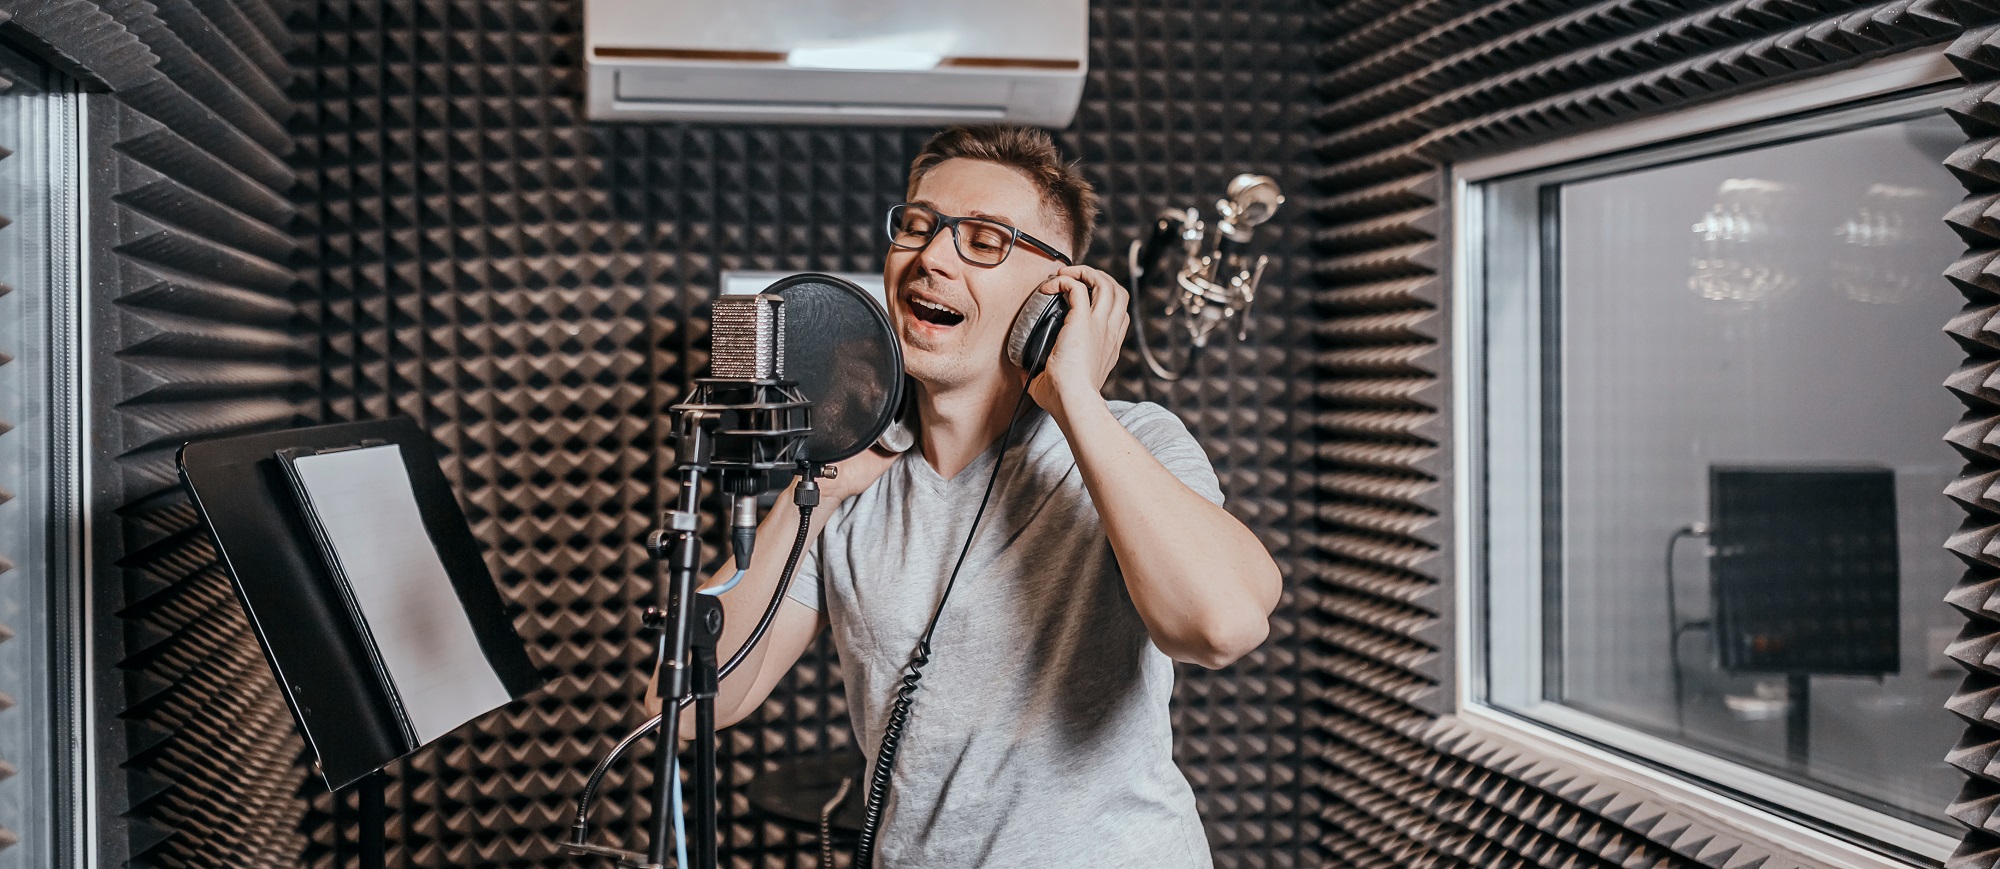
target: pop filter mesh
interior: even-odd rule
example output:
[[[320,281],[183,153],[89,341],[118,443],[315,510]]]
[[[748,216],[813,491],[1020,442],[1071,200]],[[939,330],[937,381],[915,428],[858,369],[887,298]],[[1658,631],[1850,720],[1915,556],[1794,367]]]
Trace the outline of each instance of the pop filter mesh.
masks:
[[[883,307],[856,284],[833,276],[809,273],[785,277],[763,291],[785,298],[785,378],[796,381],[800,392],[810,401],[813,432],[804,446],[802,457],[818,463],[837,462],[864,451],[882,434],[898,410],[904,371],[899,343]]]

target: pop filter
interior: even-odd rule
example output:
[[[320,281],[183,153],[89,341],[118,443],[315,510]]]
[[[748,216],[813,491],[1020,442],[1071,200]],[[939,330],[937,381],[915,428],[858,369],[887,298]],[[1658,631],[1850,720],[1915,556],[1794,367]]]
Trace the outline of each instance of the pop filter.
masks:
[[[798,456],[818,464],[834,463],[858,454],[875,442],[894,419],[900,406],[904,369],[900,344],[884,309],[873,297],[852,282],[825,274],[805,273],[781,279],[762,292],[784,298],[784,378],[795,381],[802,396],[811,402],[811,431]]]

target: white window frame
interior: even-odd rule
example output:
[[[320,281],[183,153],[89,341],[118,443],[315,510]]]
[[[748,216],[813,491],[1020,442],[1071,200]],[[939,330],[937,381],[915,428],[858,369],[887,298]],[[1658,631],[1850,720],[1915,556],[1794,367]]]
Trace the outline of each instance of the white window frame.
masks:
[[[1522,745],[1567,766],[1702,815],[1719,830],[1770,846],[1806,864],[1878,869],[1941,864],[1959,844],[1959,839],[1730,761],[1547,701],[1519,713],[1489,704],[1484,696],[1487,610],[1485,565],[1490,537],[1480,523],[1486,483],[1484,397],[1488,387],[1485,369],[1482,182],[1631,150],[1754,128],[1786,117],[1937,87],[1960,78],[1939,47],[1873,61],[1855,68],[1653,118],[1449,166],[1453,215],[1450,315],[1454,489],[1454,541],[1457,719],[1470,729]],[[1513,660],[1540,661],[1539,639],[1516,651]],[[1539,606],[1528,605],[1509,617],[1539,620]],[[1530,516],[1516,534],[1535,532],[1540,519]],[[1539,681],[1540,666],[1530,666],[1532,680]]]

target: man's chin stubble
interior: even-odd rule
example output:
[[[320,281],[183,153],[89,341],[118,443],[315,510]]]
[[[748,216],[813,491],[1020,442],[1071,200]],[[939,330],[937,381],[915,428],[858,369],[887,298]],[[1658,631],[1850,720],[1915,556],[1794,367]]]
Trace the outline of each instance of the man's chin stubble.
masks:
[[[957,360],[943,357],[938,353],[923,352],[919,355],[910,353],[910,348],[905,346],[906,373],[912,378],[931,388],[948,388],[960,385],[969,380],[968,367]]]

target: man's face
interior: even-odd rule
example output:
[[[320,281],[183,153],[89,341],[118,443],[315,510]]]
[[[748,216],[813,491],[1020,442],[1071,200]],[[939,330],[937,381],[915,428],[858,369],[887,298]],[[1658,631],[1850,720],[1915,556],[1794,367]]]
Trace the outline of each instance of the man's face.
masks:
[[[889,291],[891,316],[902,344],[908,374],[933,389],[958,388],[1003,371],[1019,372],[1005,360],[1005,341],[1012,322],[1031,292],[1062,265],[1026,244],[1017,242],[1004,262],[994,267],[967,263],[958,255],[950,229],[941,229],[921,251],[889,247],[883,279]],[[1038,190],[1025,175],[996,163],[954,158],[937,165],[919,182],[913,201],[944,215],[982,217],[1010,225],[1069,254],[1066,232],[1046,215]]]

